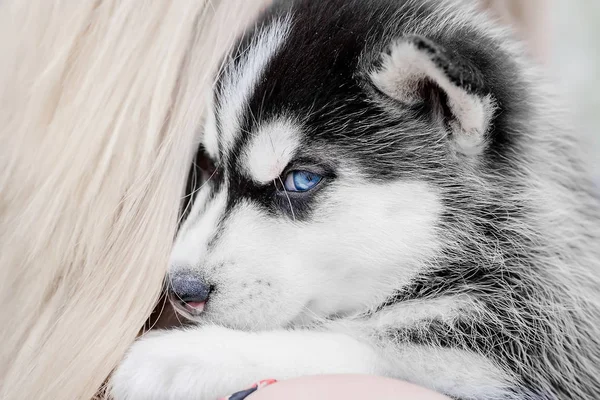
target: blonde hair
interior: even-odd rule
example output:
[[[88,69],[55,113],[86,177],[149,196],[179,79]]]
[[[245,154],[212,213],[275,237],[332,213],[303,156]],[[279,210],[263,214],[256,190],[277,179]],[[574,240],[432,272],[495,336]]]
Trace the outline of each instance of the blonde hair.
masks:
[[[0,399],[90,399],[135,338],[159,295],[176,227],[179,206],[191,158],[196,147],[205,90],[210,84],[215,68],[237,31],[253,18],[263,0],[119,1],[3,0],[0,4],[0,213]]]

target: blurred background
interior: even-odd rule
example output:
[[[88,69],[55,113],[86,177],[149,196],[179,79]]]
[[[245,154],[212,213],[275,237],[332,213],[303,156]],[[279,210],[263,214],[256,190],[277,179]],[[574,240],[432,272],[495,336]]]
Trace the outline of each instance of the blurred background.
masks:
[[[600,185],[600,0],[478,0],[482,6],[491,10],[507,23],[514,26],[529,46],[532,55],[548,68],[551,75],[576,116],[574,122],[582,140],[585,153],[591,162],[596,182]]]
[[[571,102],[575,111],[581,122],[580,130],[588,153],[593,165],[596,181],[600,184],[600,0],[549,0],[550,4],[548,19],[550,28],[548,44],[548,58],[550,66],[557,79],[557,84],[561,85]]]

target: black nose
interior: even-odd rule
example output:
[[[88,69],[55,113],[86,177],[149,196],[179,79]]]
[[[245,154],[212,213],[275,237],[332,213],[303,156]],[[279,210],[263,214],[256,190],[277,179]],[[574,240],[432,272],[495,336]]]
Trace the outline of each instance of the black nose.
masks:
[[[180,272],[171,276],[171,289],[174,299],[187,303],[201,303],[207,301],[210,291],[210,286],[199,276],[191,272]]]

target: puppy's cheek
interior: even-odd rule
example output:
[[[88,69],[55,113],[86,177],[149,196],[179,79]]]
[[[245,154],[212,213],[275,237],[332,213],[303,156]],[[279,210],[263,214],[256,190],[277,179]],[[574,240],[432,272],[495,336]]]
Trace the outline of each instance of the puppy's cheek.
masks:
[[[298,296],[296,289],[289,282],[267,277],[269,274],[252,275],[233,270],[223,272],[216,280],[216,289],[205,308],[205,312],[202,318],[216,324],[228,326],[234,328],[271,328],[283,326],[289,324],[300,312],[306,302],[302,296]]]

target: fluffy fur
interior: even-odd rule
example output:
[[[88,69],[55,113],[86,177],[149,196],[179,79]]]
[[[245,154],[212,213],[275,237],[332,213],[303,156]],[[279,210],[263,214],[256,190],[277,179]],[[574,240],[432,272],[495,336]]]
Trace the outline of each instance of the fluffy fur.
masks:
[[[218,76],[199,160],[208,156],[216,165],[197,172],[204,184],[195,189],[190,212],[177,237],[169,271],[210,293],[202,312],[195,312],[177,298],[179,287],[173,287],[175,307],[199,326],[172,332],[157,332],[135,344],[113,378],[112,388],[115,399],[208,399],[231,392],[260,378],[343,372],[372,373],[408,380],[434,389],[458,399],[594,399],[600,394],[600,205],[556,96],[524,57],[516,41],[463,1],[300,0],[278,3],[240,41]],[[308,169],[324,179],[308,194],[288,193],[282,187],[289,171]]]
[[[0,399],[90,399],[134,340],[160,290],[177,224],[178,210],[187,171],[197,142],[203,95],[224,52],[239,33],[230,27],[243,26],[256,12],[261,3],[251,2],[241,8],[238,2],[172,1],[135,2],[106,0],[77,2],[8,0],[0,2],[0,210],[0,382]]]

